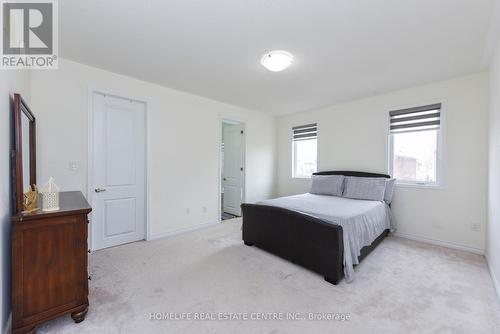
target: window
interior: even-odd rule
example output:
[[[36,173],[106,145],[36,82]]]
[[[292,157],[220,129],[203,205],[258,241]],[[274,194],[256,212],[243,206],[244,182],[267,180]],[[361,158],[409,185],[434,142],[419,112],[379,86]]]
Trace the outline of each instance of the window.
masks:
[[[307,125],[292,127],[293,135],[293,157],[292,176],[295,178],[309,178],[317,169],[317,123]]]
[[[441,148],[442,110],[442,105],[440,103],[430,105],[399,110],[390,111],[390,128],[389,141],[390,145],[389,166],[390,172],[399,184],[403,184],[431,186],[437,186],[441,185]]]

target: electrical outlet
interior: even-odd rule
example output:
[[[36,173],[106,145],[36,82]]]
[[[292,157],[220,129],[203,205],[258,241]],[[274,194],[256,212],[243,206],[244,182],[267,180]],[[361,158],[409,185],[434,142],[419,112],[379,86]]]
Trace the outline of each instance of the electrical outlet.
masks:
[[[472,223],[471,226],[471,230],[474,232],[478,232],[480,229],[480,224],[476,223]]]
[[[434,229],[441,230],[442,228],[442,224],[438,222],[432,222],[431,225]]]

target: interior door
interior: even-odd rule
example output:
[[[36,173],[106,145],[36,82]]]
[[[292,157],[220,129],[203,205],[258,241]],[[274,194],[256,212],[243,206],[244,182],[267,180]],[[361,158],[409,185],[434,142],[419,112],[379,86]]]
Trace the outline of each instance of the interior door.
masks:
[[[224,146],[224,164],[223,185],[224,189],[223,206],[223,211],[234,215],[241,216],[241,210],[240,206],[242,202],[243,192],[243,125],[231,125],[223,128]]]
[[[144,239],[146,227],[145,195],[146,129],[146,107],[144,103],[96,93],[93,97],[93,126],[92,189],[92,204],[93,208],[92,221],[92,237],[93,249],[99,249],[118,245]]]

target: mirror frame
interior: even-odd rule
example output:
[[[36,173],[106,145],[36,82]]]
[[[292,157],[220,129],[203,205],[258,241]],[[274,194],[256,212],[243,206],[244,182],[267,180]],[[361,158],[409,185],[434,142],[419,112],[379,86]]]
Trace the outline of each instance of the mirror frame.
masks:
[[[30,122],[29,131],[29,151],[30,169],[29,173],[30,177],[29,185],[36,184],[36,118],[20,94],[16,93],[14,95],[13,117],[14,127],[14,155],[13,178],[14,182],[13,186],[15,213],[17,214],[23,211],[24,196],[23,181],[23,162],[22,149],[23,145],[22,138],[22,113],[26,116]]]

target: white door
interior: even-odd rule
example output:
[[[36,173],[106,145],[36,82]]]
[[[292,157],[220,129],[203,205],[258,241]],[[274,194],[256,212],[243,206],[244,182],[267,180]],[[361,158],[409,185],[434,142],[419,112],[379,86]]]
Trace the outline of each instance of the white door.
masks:
[[[146,107],[143,103],[96,93],[93,96],[92,178],[91,183],[93,213],[92,214],[92,237],[93,249],[99,249],[118,245],[144,239],[146,222],[145,198],[146,129]]]
[[[224,189],[223,206],[223,210],[224,212],[239,216],[241,215],[241,210],[240,206],[242,201],[243,189],[243,125],[233,125],[224,127],[223,131],[224,143],[224,164],[223,185]]]

